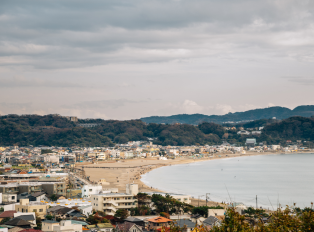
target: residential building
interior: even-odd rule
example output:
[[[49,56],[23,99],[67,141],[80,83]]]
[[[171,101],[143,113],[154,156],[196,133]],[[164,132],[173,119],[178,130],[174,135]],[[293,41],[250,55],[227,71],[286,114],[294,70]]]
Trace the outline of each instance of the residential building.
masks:
[[[21,204],[15,205],[15,211],[24,213],[23,212],[27,213],[29,212],[33,212],[37,213],[40,218],[44,218],[47,212],[47,208],[50,206],[46,204],[41,202],[30,202],[29,199],[22,199],[21,198],[20,203]]]
[[[44,191],[49,195],[56,194],[66,196],[66,183],[64,182],[42,182],[42,187],[43,191]]]
[[[134,184],[127,186],[127,193],[108,193],[96,194],[91,196],[91,201],[93,209],[94,210],[99,211],[103,211],[107,214],[110,215],[114,215],[117,210],[120,209],[124,209],[129,210],[132,208],[136,207],[136,198],[134,197],[138,192],[138,186]]]
[[[92,196],[90,195],[99,194],[102,190],[102,186],[100,185],[84,185],[82,188],[81,193],[83,198],[86,197],[84,198],[89,198]]]
[[[82,224],[76,224],[74,223],[70,220],[64,220],[60,222],[59,225],[57,225],[53,226],[53,231],[56,232],[66,232],[64,231],[69,232],[82,232]]]
[[[254,138],[247,138],[246,141],[246,145],[249,147],[254,147],[256,144],[256,139]]]
[[[164,217],[159,216],[159,217],[152,218],[147,220],[148,222],[148,230],[152,230],[155,231],[163,227],[169,227],[172,221],[173,220],[168,219]]]
[[[125,223],[118,224],[116,227],[116,232],[143,232],[142,228],[139,226],[133,223],[127,222],[123,222]]]
[[[81,198],[82,196],[82,190],[80,189],[67,189],[66,193],[66,197],[69,198]]]
[[[15,194],[19,193],[19,187],[17,183],[10,183],[8,184],[1,184],[0,187],[0,193],[4,193]]]
[[[54,230],[54,226],[59,226],[59,222],[50,220],[43,220],[42,223],[42,228],[41,230],[45,232],[53,232]]]
[[[22,193],[26,192],[29,193],[42,192],[43,188],[42,190],[42,184],[37,182],[21,182],[19,185],[19,192]]]

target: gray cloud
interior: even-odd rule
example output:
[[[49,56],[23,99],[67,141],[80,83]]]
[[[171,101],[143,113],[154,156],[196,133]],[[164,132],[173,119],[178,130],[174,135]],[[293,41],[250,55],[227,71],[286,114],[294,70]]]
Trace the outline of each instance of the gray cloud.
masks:
[[[308,104],[303,100],[314,98],[309,87],[314,83],[308,76],[314,72],[313,64],[314,60],[313,52],[314,44],[313,18],[314,1],[280,0],[136,0],[93,0],[89,1],[77,0],[49,0],[45,1],[33,0],[2,0],[0,4],[0,99],[5,99],[12,107],[0,105],[0,113],[56,113],[86,117],[97,117],[123,119],[134,118],[159,114],[193,113],[220,114],[225,112],[247,110],[256,106],[263,107],[269,104],[282,105],[292,108],[297,105]],[[13,104],[17,102],[33,102],[26,107]],[[292,90],[297,94],[288,101]],[[302,88],[295,89],[295,83],[302,84]],[[283,81],[282,76],[291,76]]]
[[[42,69],[61,69],[75,67],[84,67],[117,63],[130,63],[163,62],[215,55],[219,52],[220,56],[226,56],[221,51],[216,49],[223,46],[232,50],[240,49],[249,51],[252,47],[264,49],[276,49],[273,51],[285,56],[287,45],[295,54],[295,58],[306,60],[308,46],[314,46],[311,35],[308,42],[302,35],[312,27],[313,15],[308,9],[313,9],[314,5],[313,1],[298,1],[294,0],[284,1],[279,0],[271,1],[230,0],[216,1],[200,0],[194,1],[154,0],[150,1],[142,0],[129,1],[125,0],[105,1],[95,0],[87,2],[79,0],[75,1],[13,1],[6,0],[1,2],[0,19],[1,30],[0,41],[0,56],[8,60],[1,65],[10,66],[22,65]],[[291,39],[299,36],[298,42]],[[289,36],[285,37],[285,33],[293,33]]]
[[[283,77],[289,81],[302,85],[308,86],[309,85],[314,85],[314,77],[296,77],[298,76],[292,77],[293,76],[289,77]]]
[[[12,77],[10,78],[0,78],[0,88],[14,88],[18,87],[19,88],[30,87],[34,87],[63,88],[80,88],[83,86],[82,85],[71,82],[66,81],[62,81],[46,80],[42,78],[34,78],[16,77]]]

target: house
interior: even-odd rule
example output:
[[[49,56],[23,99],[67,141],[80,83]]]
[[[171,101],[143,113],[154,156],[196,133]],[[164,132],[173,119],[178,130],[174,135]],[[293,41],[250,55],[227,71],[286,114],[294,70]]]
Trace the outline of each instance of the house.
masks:
[[[82,206],[77,209],[81,210],[79,211],[86,216],[88,216],[92,214],[92,206],[90,205],[86,206]]]
[[[143,232],[143,229],[139,226],[133,223],[127,222],[125,222],[121,224],[117,224],[116,228],[116,232]]]
[[[246,145],[249,147],[254,147],[256,144],[256,139],[254,138],[247,138],[246,141]]]
[[[14,218],[22,218],[24,220],[29,222],[33,224],[36,224],[36,216],[34,212],[29,212],[31,213],[14,213]]]
[[[15,210],[19,212],[33,212],[37,213],[39,217],[44,218],[47,212],[47,208],[50,206],[46,204],[41,202],[35,202],[31,201],[30,203],[29,199],[22,199],[21,198],[20,203],[21,204],[15,205]]]
[[[12,193],[8,193],[4,194],[0,193],[1,194],[1,198],[2,202],[0,203],[16,203],[17,201],[17,194]]]
[[[250,135],[250,132],[243,130],[241,130],[236,133],[239,135]]]
[[[177,220],[174,222],[174,226],[175,225],[181,228],[182,228],[182,232],[189,232],[194,230],[194,228],[198,225],[190,220],[186,219],[179,219],[181,220]]]
[[[108,223],[101,223],[97,224],[97,226],[99,231],[112,232],[114,230],[114,226],[113,228],[112,224]]]
[[[221,222],[217,217],[213,216],[210,216],[203,221],[203,225],[207,226],[211,226],[211,227],[215,226],[219,226],[221,223]]]
[[[196,214],[192,215],[191,216],[191,220],[193,223],[197,223],[198,225],[202,224],[202,223],[206,218],[205,219],[202,215]]]
[[[21,218],[17,217],[18,218],[14,218],[5,223],[5,225],[15,226],[23,228],[32,228],[32,227],[34,224]]]
[[[137,225],[143,227],[145,226],[145,222],[141,219],[140,219],[133,217],[129,217],[124,220],[124,221],[136,224]]]
[[[45,220],[43,221],[42,222],[42,231],[47,232],[83,232],[82,225],[89,225],[86,223],[73,220],[63,220],[59,222],[53,221]]]
[[[0,221],[1,221],[5,218],[12,218],[10,219],[14,218],[14,213],[16,213],[16,211],[15,210],[11,210],[9,211],[5,211],[0,214]]]
[[[164,217],[159,216],[159,217],[152,218],[147,220],[148,222],[148,229],[151,230],[156,230],[163,227],[169,227],[171,222],[173,221]]]
[[[225,209],[208,209],[208,216],[224,216],[226,211]]]
[[[54,216],[57,217],[64,219],[66,219],[68,212],[72,211],[73,209],[66,207],[60,206],[57,206],[50,208],[48,211],[49,214]]]
[[[45,231],[50,232],[51,230],[51,232],[53,231],[53,227],[56,226],[60,225],[59,224],[59,222],[50,220],[43,220],[42,223],[42,231],[47,232]]]
[[[243,211],[247,209],[247,208],[243,203],[239,202],[235,202],[233,203],[228,205],[229,208],[235,208],[235,211],[241,215],[245,212]]]

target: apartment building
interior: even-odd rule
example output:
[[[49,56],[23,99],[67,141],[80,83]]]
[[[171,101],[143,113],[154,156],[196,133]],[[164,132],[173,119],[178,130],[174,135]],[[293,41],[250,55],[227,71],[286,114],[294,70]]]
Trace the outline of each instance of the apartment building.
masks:
[[[19,187],[18,183],[9,183],[7,184],[1,184],[0,187],[0,193],[13,194],[18,194],[19,192]]]
[[[41,202],[37,202],[31,201],[30,203],[29,199],[20,199],[20,204],[15,205],[15,210],[18,212],[33,212],[37,213],[38,216],[43,219],[47,213],[47,208],[50,206],[46,204]]]
[[[108,215],[114,215],[117,210],[120,209],[124,209],[129,210],[133,208],[137,207],[137,199],[133,196],[137,195],[138,191],[138,185],[136,184],[129,184],[128,186],[127,184],[127,189],[126,193],[107,193],[97,194],[91,195],[91,201],[93,210],[99,211],[103,211]]]
[[[37,182],[23,182],[19,184],[19,192],[22,193],[26,193],[24,192],[31,193],[42,192],[42,184]]]
[[[43,191],[47,193],[49,195],[56,194],[66,196],[66,183],[64,182],[41,182]]]

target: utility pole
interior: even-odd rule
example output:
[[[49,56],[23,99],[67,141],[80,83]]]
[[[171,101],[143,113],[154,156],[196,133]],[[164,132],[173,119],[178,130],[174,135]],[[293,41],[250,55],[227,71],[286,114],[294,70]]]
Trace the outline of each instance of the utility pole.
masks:
[[[210,195],[210,193],[206,193],[206,205],[207,207],[208,199],[208,195]]]
[[[258,206],[257,199],[257,194],[256,196],[256,210]]]

